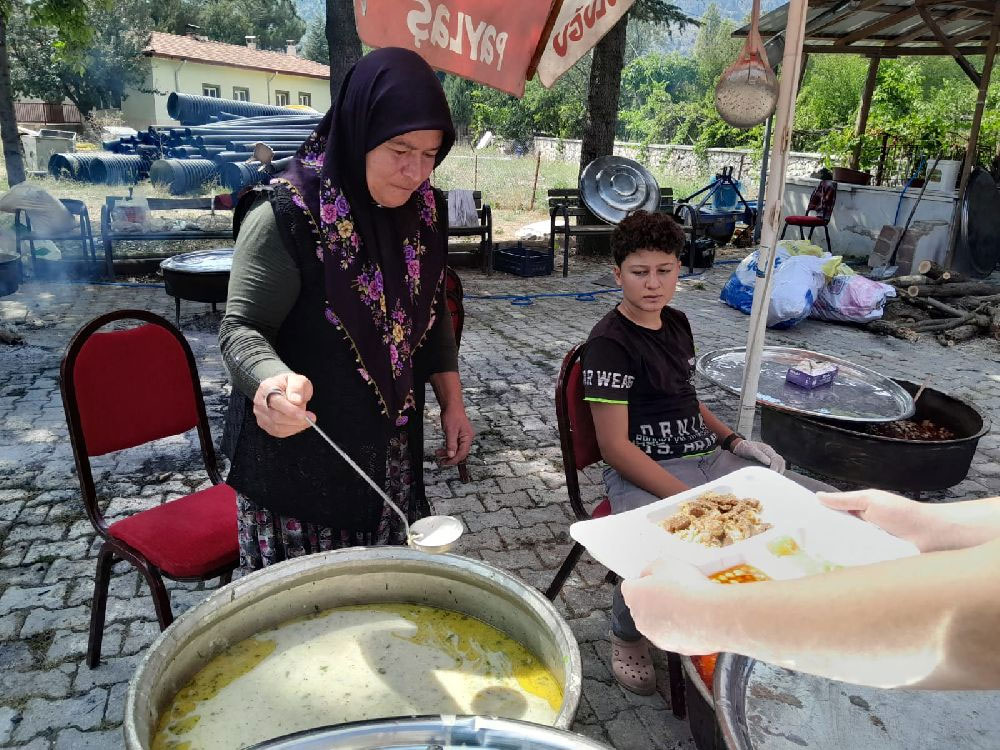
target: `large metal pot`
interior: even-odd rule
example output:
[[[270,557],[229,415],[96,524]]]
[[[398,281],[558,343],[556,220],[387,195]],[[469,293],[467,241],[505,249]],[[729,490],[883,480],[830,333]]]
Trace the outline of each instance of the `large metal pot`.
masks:
[[[406,602],[438,607],[471,615],[509,635],[534,652],[563,685],[563,703],[554,723],[557,728],[568,728],[575,715],[581,693],[581,661],[576,639],[553,605],[533,588],[498,569],[478,561],[453,555],[431,555],[404,548],[352,548],[298,558],[259,570],[220,589],[180,617],[155,641],[140,663],[129,685],[124,726],[126,750],[148,750],[162,710],[203,665],[229,646],[290,619],[324,609],[356,604]]]
[[[922,491],[941,490],[961,482],[967,475],[980,438],[990,430],[990,419],[976,405],[927,387],[915,405],[914,421],[927,419],[954,432],[958,436],[953,440],[923,441],[884,437],[860,431],[863,423],[848,423],[797,415],[765,407],[761,413],[761,437],[792,464],[804,467],[825,476],[883,489],[899,491]],[[920,387],[912,382],[896,379],[912,396]]]

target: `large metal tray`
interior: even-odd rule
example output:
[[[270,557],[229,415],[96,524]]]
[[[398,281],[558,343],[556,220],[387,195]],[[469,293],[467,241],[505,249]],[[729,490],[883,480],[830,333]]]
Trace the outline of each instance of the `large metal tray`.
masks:
[[[727,750],[868,750],[910,750],[916,748],[961,748],[965,750],[993,750],[1000,746],[1000,714],[995,710],[1000,691],[944,691],[870,688],[831,680],[784,669],[737,654],[720,654],[714,676],[715,709]]]
[[[595,216],[610,224],[618,224],[629,214],[638,210],[655,212],[659,206],[660,196],[659,187],[654,177],[639,163],[627,158],[618,156],[603,156],[594,160],[582,170],[579,180],[579,187],[582,201]]]
[[[798,414],[820,417],[848,422],[887,422],[910,417],[914,412],[914,404],[911,396],[902,386],[881,374],[839,358],[808,350],[788,347],[764,347],[761,360],[761,371],[758,387],[757,404]],[[745,346],[711,351],[699,357],[696,363],[697,372],[711,382],[735,394],[741,393],[745,364]],[[829,385],[808,390],[786,382],[787,369],[804,358],[834,363],[839,369],[835,381]]]

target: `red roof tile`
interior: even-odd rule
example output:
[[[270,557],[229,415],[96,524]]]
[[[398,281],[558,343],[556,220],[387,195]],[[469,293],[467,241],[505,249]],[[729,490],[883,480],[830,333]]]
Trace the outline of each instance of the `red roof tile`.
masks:
[[[325,79],[329,78],[329,67],[313,61],[279,52],[252,49],[245,46],[228,44],[214,41],[203,41],[192,37],[175,35],[159,32],[152,32],[150,41],[144,53],[151,56],[182,59],[225,66],[258,70]]]

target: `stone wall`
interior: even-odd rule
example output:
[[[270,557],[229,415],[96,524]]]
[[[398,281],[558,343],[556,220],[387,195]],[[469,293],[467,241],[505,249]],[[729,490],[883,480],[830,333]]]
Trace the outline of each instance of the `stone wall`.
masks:
[[[615,142],[614,153],[640,162],[657,172],[695,182],[706,181],[725,166],[734,166],[734,173],[745,186],[756,189],[760,171],[760,161],[752,156],[748,150],[725,148],[710,148],[703,157],[698,155],[692,146],[651,144],[647,147],[635,142]],[[534,137],[534,150],[545,159],[579,162],[581,141],[546,137]],[[803,153],[791,152],[787,172],[787,178],[806,177],[822,165],[822,155],[817,153]]]

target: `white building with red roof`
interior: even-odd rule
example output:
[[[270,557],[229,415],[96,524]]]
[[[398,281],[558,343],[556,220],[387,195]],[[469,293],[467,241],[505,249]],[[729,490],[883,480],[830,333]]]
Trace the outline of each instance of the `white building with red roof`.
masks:
[[[150,62],[147,77],[141,86],[128,91],[122,106],[123,115],[128,125],[141,130],[151,125],[168,126],[176,123],[167,115],[167,98],[171,92],[219,97],[275,105],[305,105],[323,113],[330,107],[329,66],[296,56],[294,45],[288,45],[287,52],[259,50],[250,36],[246,46],[204,40],[196,37],[153,32],[149,44],[144,52]]]

